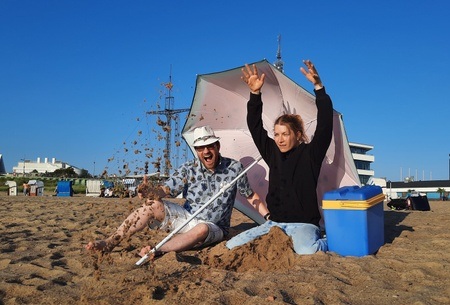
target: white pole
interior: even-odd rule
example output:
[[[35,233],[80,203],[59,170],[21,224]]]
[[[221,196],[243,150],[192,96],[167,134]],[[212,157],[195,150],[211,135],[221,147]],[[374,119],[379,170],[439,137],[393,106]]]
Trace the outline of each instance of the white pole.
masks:
[[[136,263],[138,266],[145,262],[149,258],[150,254],[155,253],[159,249],[176,234],[194,218],[209,205],[222,194],[230,187],[235,183],[249,170],[256,164],[260,161],[262,157],[260,156],[252,163],[230,182],[226,184],[207,202],[199,209],[189,217],[186,221],[173,231],[165,238],[158,244],[153,248],[151,249],[149,253],[144,256],[138,261]]]

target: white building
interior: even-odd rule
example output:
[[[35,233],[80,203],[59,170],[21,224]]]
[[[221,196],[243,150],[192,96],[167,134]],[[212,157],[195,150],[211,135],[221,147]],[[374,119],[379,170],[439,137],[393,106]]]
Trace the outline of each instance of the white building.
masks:
[[[349,142],[350,149],[353,157],[358,174],[362,185],[366,185],[370,178],[374,176],[374,170],[371,169],[371,165],[375,160],[374,156],[367,153],[375,147],[371,145],[362,144],[351,142]]]
[[[39,156],[36,161],[27,160],[23,160],[19,161],[17,166],[13,167],[13,173],[17,175],[30,173],[36,170],[39,173],[50,173],[56,170],[61,169],[67,169],[71,167],[73,168],[75,173],[79,175],[81,174],[81,170],[76,167],[69,164],[65,162],[58,161],[53,157],[49,163],[48,158],[44,158],[43,163]]]

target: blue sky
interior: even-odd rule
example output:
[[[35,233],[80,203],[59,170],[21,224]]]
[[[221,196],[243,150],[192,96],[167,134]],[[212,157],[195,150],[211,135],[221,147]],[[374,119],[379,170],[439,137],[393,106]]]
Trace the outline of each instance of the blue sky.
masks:
[[[155,140],[156,116],[146,116],[145,111],[158,110],[157,103],[164,105],[163,84],[172,76],[175,109],[189,108],[194,92],[196,75],[220,71],[263,59],[275,62],[278,35],[282,34],[282,55],[286,74],[310,91],[311,87],[299,71],[302,59],[311,59],[316,65],[333,100],[335,109],[342,113],[349,141],[373,145],[375,175],[397,181],[410,175],[419,180],[449,179],[449,157],[450,73],[450,22],[448,17],[450,2],[446,0],[429,2],[416,0],[402,1],[260,1],[40,1],[0,0],[0,116],[3,133],[0,149],[8,172],[20,159],[55,158],[98,174],[106,168],[111,174],[125,162],[137,167],[142,165],[142,154],[132,152],[151,146],[156,156],[164,144]],[[186,117],[181,115],[180,130]],[[183,155],[183,145],[176,150]]]

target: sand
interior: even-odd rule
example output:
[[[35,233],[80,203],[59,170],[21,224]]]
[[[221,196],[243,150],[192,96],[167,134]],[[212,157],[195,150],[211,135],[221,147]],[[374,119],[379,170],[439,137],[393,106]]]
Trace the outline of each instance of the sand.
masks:
[[[138,199],[93,198],[84,196],[66,197],[9,197],[4,194],[0,196],[0,222],[1,242],[0,265],[0,304],[228,304],[232,305],[255,304],[450,304],[450,202],[430,201],[432,211],[390,211],[385,207],[385,243],[376,254],[362,257],[343,257],[332,252],[303,256],[296,255],[292,250],[290,240],[282,231],[275,229],[261,239],[232,251],[225,249],[224,242],[202,250],[167,254],[142,266],[135,266],[141,246],[159,243],[166,236],[161,232],[145,231],[134,236],[107,256],[90,255],[83,247],[90,240],[103,238],[114,230],[131,210],[141,205]],[[232,221],[232,235],[253,226],[253,222],[235,210]]]

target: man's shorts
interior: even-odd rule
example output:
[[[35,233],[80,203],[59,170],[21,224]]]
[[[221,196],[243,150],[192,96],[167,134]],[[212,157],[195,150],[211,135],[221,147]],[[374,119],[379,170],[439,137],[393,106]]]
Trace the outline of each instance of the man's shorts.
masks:
[[[150,225],[151,229],[156,229],[163,230],[167,232],[172,232],[177,228],[183,225],[192,215],[180,205],[167,201],[163,201],[165,209],[165,217],[162,223],[155,226],[154,224]],[[224,233],[222,229],[214,223],[205,221],[195,217],[185,225],[178,233],[185,233],[193,228],[198,224],[203,223],[208,226],[208,235],[202,244],[196,246],[196,247],[205,246],[216,243],[222,241],[224,237]]]

